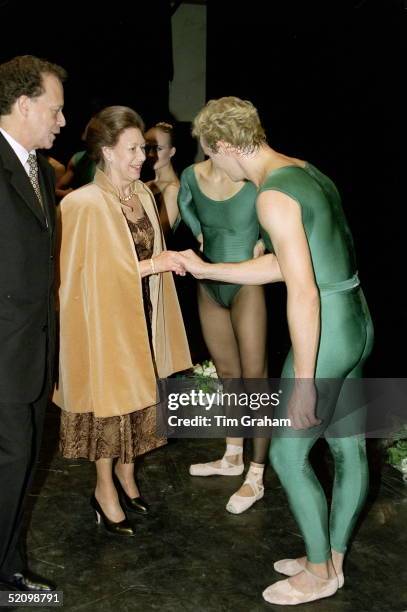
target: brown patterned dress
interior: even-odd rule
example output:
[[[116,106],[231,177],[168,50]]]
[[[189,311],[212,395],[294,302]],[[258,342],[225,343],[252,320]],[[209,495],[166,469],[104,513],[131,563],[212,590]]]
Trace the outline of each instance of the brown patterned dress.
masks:
[[[60,451],[64,457],[74,459],[82,457],[93,461],[103,458],[119,458],[122,463],[131,463],[138,456],[165,444],[167,440],[156,437],[156,408],[152,406],[126,415],[100,418],[91,413],[76,414],[61,410]],[[127,220],[133,239],[139,261],[151,258],[154,244],[154,230],[145,212],[135,224]],[[151,330],[152,308],[149,289],[149,276],[142,278],[142,285],[144,305],[151,344]]]

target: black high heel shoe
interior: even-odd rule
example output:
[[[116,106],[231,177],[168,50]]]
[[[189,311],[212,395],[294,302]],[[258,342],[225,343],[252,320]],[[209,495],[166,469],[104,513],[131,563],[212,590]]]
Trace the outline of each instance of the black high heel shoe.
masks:
[[[103,524],[104,528],[110,533],[117,535],[131,537],[136,535],[134,529],[126,518],[119,522],[114,522],[109,519],[105,514],[95,496],[94,494],[90,500],[90,504],[95,512],[96,518],[96,522],[98,525]]]
[[[150,511],[149,505],[147,503],[141,496],[133,498],[129,497],[124,490],[116,474],[114,472],[114,481],[119,494],[119,498],[123,507],[127,510],[131,512],[135,512],[142,515],[147,515]]]

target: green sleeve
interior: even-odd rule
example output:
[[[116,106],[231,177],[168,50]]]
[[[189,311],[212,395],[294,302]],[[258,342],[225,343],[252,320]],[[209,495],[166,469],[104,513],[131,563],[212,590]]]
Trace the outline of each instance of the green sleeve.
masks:
[[[180,188],[178,196],[178,204],[181,216],[184,222],[191,230],[195,237],[202,233],[201,225],[198,216],[196,207],[190,187],[187,178],[186,171],[184,171],[181,176],[180,183]]]

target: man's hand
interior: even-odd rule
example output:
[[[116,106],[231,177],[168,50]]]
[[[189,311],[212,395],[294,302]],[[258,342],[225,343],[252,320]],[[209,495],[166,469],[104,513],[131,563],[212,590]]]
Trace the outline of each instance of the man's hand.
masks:
[[[317,397],[317,393],[313,379],[295,379],[294,386],[287,407],[287,417],[291,422],[291,427],[295,430],[309,429],[318,425],[323,421],[315,416]]]
[[[204,262],[190,249],[178,253],[182,257],[182,262],[187,272],[188,272],[198,279],[205,278],[205,274],[207,271],[208,264]]]

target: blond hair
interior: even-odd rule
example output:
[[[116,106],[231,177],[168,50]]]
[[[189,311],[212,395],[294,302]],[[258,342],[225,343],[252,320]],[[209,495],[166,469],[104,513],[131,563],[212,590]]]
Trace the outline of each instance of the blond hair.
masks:
[[[193,124],[193,136],[202,137],[209,148],[216,153],[218,149],[217,142],[223,141],[245,152],[251,153],[266,142],[265,132],[261,124],[257,110],[251,102],[230,96],[214,100],[210,100],[194,119]]]

